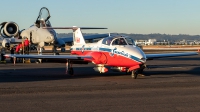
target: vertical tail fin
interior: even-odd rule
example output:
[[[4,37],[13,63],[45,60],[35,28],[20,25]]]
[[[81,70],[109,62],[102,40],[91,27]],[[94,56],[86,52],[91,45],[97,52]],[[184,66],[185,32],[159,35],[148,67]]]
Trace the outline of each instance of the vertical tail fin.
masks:
[[[86,44],[84,38],[80,29],[81,28],[76,28],[78,29],[73,29],[73,41],[74,45],[81,45]]]

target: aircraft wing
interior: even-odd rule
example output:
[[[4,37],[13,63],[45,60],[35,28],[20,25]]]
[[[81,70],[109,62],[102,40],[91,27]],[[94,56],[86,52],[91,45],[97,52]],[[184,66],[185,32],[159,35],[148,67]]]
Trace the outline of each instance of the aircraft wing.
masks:
[[[84,36],[84,39],[87,40],[100,38],[104,38],[110,36],[107,34],[94,34],[96,35],[92,35]],[[62,39],[65,43],[72,42],[73,42],[73,37],[63,37],[59,38]]]
[[[86,56],[72,55],[24,55],[10,54],[6,54],[3,56],[7,57],[11,57],[22,58],[28,58],[43,59],[78,59],[76,60],[85,59],[89,59],[93,58],[90,56]]]
[[[22,39],[15,38],[6,38],[6,39],[10,40],[8,41],[13,44],[14,43],[21,43],[22,41]],[[4,38],[1,38],[0,36],[0,43],[2,43],[4,39]]]
[[[9,42],[14,43],[21,43],[22,41],[22,39],[14,38],[9,39],[12,40]]]
[[[196,52],[185,52],[183,53],[169,53],[155,54],[146,54],[147,61],[148,60],[149,60],[157,58],[171,57],[184,56],[189,56],[194,55],[198,55],[198,53]]]

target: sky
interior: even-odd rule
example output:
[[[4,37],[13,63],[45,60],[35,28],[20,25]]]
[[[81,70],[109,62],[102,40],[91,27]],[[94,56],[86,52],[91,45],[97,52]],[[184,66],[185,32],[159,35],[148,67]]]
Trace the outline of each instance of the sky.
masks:
[[[146,34],[158,33],[163,34],[171,34],[175,35],[182,34],[196,35],[200,35],[200,0],[55,0],[57,1],[49,0],[1,0],[0,13],[0,22],[10,21],[14,21],[18,24],[20,29],[25,29],[32,25],[35,21],[38,15],[41,8],[46,7],[49,9],[51,17],[50,20],[52,26],[57,27],[76,26],[83,27],[105,27],[109,29],[101,30],[85,30],[81,32],[88,33],[123,33]],[[68,33],[73,31],[65,30],[55,30],[59,33]]]

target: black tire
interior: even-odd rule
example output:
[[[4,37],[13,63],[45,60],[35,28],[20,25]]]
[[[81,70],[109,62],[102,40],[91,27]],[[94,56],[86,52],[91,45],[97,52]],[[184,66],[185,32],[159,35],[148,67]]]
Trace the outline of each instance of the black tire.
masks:
[[[69,68],[69,72],[68,70],[69,75],[74,75],[74,71],[73,68]]]
[[[138,70],[138,74],[143,74],[143,70],[145,70],[141,68],[141,69]]]
[[[138,75],[138,70],[133,70],[131,75],[132,77],[132,78],[136,79]]]
[[[137,69],[134,74],[134,79],[137,79],[138,73]]]
[[[131,75],[132,72],[131,72],[127,70],[126,71],[126,75]]]

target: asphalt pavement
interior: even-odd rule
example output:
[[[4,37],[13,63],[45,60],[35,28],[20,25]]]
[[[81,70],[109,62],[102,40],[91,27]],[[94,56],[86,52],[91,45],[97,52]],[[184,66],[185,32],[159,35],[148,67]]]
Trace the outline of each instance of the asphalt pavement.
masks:
[[[124,111],[128,112],[139,111],[152,111],[156,112],[165,111],[175,112],[180,111],[182,112],[187,111],[191,111],[195,112],[200,110],[200,59],[199,55],[193,56],[179,57],[151,60],[147,62],[148,67],[144,71],[144,76],[140,76],[136,79],[132,79],[130,75],[126,75],[125,73],[121,73],[109,71],[108,73],[103,74],[93,71],[94,64],[84,65],[74,65],[74,76],[66,75],[65,72],[65,63],[44,63],[40,64],[32,63],[18,63],[14,66],[12,63],[0,64],[0,108],[2,112],[28,112],[42,111],[55,112],[53,111],[59,112],[96,111],[96,112],[109,111],[121,112]]]

